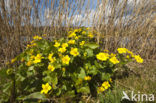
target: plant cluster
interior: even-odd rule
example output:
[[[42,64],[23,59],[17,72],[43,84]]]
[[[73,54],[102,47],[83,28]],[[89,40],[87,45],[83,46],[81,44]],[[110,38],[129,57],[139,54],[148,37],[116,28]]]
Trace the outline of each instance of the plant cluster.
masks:
[[[113,82],[112,78],[115,72],[116,68],[120,67],[126,64],[135,60],[139,63],[143,63],[143,59],[138,55],[133,54],[132,52],[125,48],[118,48],[116,53],[111,53],[107,50],[101,50],[96,42],[95,43],[94,34],[87,28],[79,28],[81,29],[76,29],[68,32],[68,37],[50,41],[45,39],[39,36],[34,36],[32,41],[28,44],[26,50],[16,57],[17,58],[12,59],[10,65],[8,65],[7,74],[14,83],[9,83],[15,85],[15,92],[17,100],[24,100],[32,98],[45,99],[51,99],[54,97],[67,96],[71,96],[73,97],[77,95],[81,96],[82,95],[89,95],[96,96],[100,94],[104,93],[113,86]],[[12,86],[7,89],[9,90]]]

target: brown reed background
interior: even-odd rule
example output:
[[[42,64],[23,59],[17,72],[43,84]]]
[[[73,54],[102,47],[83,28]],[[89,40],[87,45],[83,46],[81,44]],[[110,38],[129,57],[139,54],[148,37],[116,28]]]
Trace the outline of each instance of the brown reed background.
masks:
[[[47,34],[49,38],[65,37],[67,31],[71,28],[76,28],[84,26],[88,26],[99,32],[96,36],[97,42],[101,44],[104,49],[108,49],[113,52],[119,47],[125,47],[140,55],[145,59],[152,59],[152,60],[156,59],[156,0],[138,0],[132,0],[134,1],[131,7],[127,7],[130,0],[96,0],[98,1],[95,9],[93,9],[94,0],[37,0],[38,2],[35,0],[0,0],[0,61],[0,67],[4,64],[9,60],[17,55],[23,51],[25,47],[27,42],[31,40],[32,36],[37,35]],[[46,19],[44,21],[40,17],[46,14]],[[42,13],[44,8],[46,8],[47,12]],[[131,14],[128,10],[131,8]],[[43,6],[47,4],[50,6]],[[124,19],[125,16],[128,19]],[[120,42],[123,41],[124,43]]]

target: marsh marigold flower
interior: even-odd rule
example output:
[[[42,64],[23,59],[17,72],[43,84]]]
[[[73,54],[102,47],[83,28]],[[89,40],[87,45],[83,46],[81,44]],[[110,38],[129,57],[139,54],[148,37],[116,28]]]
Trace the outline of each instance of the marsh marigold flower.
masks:
[[[116,56],[116,54],[112,53],[109,55],[112,57]]]
[[[109,80],[112,84],[112,78],[111,78]]]
[[[53,56],[53,53],[50,53],[48,56],[48,58],[51,63],[55,62],[56,58],[51,56]]]
[[[59,48],[58,51],[62,53],[64,53],[66,50],[66,48],[62,47],[63,48]]]
[[[129,59],[131,57],[128,55],[125,57]]]
[[[47,84],[42,84],[42,87],[41,94],[45,93],[43,94],[45,94],[49,93],[47,92],[51,90],[51,85],[50,87],[49,83],[45,83]]]
[[[28,61],[26,64],[27,66],[31,66],[32,65],[32,61]]]
[[[81,41],[80,44],[80,46],[83,46],[85,43],[85,41]]]
[[[128,50],[127,49],[127,53],[128,53],[132,56],[130,57],[134,57],[134,56],[133,52],[132,52]]]
[[[88,37],[93,38],[95,36],[90,32],[88,35]]]
[[[98,87],[98,91],[97,92],[99,93],[104,91],[106,90],[102,87]]]
[[[78,40],[79,38],[79,36],[75,36],[75,39]]]
[[[54,71],[55,69],[55,67],[53,65],[49,64],[48,67],[49,70]]]
[[[62,48],[64,48],[68,47],[68,43],[63,43],[62,46]]]
[[[11,63],[13,63],[18,59],[15,58],[11,60]]]
[[[21,62],[24,62],[25,59],[23,58],[21,58]]]
[[[56,42],[55,41],[54,47],[59,47],[60,45],[60,43]]]
[[[112,57],[108,60],[114,64],[120,63],[119,62],[119,61],[115,56],[113,57]]]
[[[65,69],[63,66],[62,71],[65,72],[66,68]]]
[[[117,50],[119,54],[122,54],[127,52],[127,49],[125,48],[118,48]]]
[[[71,44],[75,44],[75,40],[69,40],[68,43]]]
[[[74,56],[75,58],[75,56],[79,55],[78,49],[76,48],[71,48],[70,54]]]
[[[96,57],[98,60],[105,61],[109,58],[109,54],[107,53],[100,53],[96,55]]]
[[[91,80],[91,77],[90,76],[86,76],[85,75],[84,80],[89,81]]]
[[[107,53],[110,51],[106,49],[103,51]]]
[[[139,63],[143,63],[143,59],[138,55],[135,55],[134,57],[137,62]]]
[[[33,55],[31,55],[30,58],[32,60],[36,57]]]
[[[102,86],[105,90],[109,88],[110,86],[109,82],[108,81],[104,81],[106,82],[103,82]]]
[[[33,39],[37,40],[41,40],[43,38],[39,36],[34,36]]]
[[[67,37],[72,38],[70,37],[75,37],[77,35],[75,34],[77,33],[73,32]]]
[[[37,54],[37,56],[35,56],[35,60],[32,62],[36,63],[40,63],[42,58],[43,58],[41,54]]]
[[[86,31],[82,31],[82,34],[85,35],[86,33]]]
[[[63,64],[67,64],[68,66],[70,59],[71,58],[67,55],[62,57],[62,62]]]

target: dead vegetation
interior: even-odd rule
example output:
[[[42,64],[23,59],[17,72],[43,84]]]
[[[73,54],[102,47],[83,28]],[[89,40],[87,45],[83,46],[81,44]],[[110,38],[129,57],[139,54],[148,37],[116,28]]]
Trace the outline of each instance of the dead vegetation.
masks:
[[[0,55],[0,65],[5,63],[12,58],[18,54],[25,48],[24,44],[31,40],[32,35],[39,35],[46,34],[50,37],[65,37],[67,32],[70,28],[79,27],[90,27],[94,29],[99,32],[96,36],[97,42],[102,44],[104,49],[108,49],[112,51],[119,47],[125,47],[139,54],[146,59],[156,59],[156,30],[155,32],[156,24],[156,14],[155,16],[156,5],[155,0],[96,0],[79,0],[0,0]]]

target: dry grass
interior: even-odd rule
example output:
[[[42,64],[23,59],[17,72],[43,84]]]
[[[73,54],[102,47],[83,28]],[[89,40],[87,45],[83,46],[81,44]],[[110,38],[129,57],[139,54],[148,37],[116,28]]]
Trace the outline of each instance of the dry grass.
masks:
[[[119,47],[125,47],[139,54],[146,59],[156,59],[156,30],[155,32],[156,25],[155,4],[156,4],[154,0],[142,0],[138,4],[137,0],[130,5],[129,2],[131,0],[97,0],[97,4],[95,9],[93,11],[93,4],[95,4],[95,0],[76,0],[75,2],[70,0],[37,0],[38,2],[35,0],[0,0],[0,44],[0,56],[1,60],[0,61],[0,66],[21,52],[25,48],[24,43],[30,41],[32,36],[35,35],[48,34],[49,37],[65,37],[67,31],[71,28],[84,26],[87,24],[95,30],[99,32],[96,36],[97,42],[102,44],[104,48],[114,52],[115,49]],[[45,13],[46,17],[44,24],[41,18]],[[44,13],[43,14],[43,9],[50,10]],[[28,39],[24,42],[23,42],[24,38]],[[125,43],[126,39],[129,42]],[[5,1],[11,1],[8,3]]]
[[[156,74],[156,70],[155,72],[156,66],[156,62],[154,61],[148,61],[148,62],[144,64],[139,66],[140,65],[134,65],[130,67],[132,71],[135,71],[135,73],[133,72],[131,72],[127,75],[130,75],[124,78],[120,79],[118,79],[116,80],[119,87],[122,87],[126,89],[127,90],[137,92],[149,94],[154,94],[155,96],[156,92],[156,82],[155,84],[156,78],[155,79]]]

